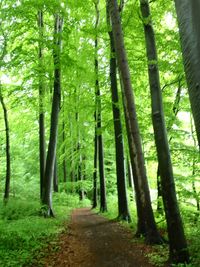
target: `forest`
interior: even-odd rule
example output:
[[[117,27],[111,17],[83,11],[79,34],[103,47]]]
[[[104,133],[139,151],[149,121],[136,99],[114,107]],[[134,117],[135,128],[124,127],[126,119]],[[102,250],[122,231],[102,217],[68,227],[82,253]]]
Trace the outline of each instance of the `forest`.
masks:
[[[0,266],[81,266],[139,266],[182,266],[200,267],[200,163],[199,159],[200,131],[200,0],[91,0],[87,1],[75,0],[0,0],[0,191],[1,195],[0,208]],[[61,255],[63,249],[60,244],[63,234],[74,230],[73,219],[76,224],[93,220],[91,213],[96,223],[93,239],[98,238],[104,240],[104,231],[114,235],[111,228],[119,227],[131,233],[129,242],[133,242],[136,250],[142,245],[148,263],[138,264],[113,261],[109,264],[89,262],[88,265],[77,261],[84,251],[92,255],[84,241],[76,253],[74,264],[66,260],[68,256],[58,256],[61,262],[56,261],[54,253]],[[102,221],[97,220],[105,220],[106,228],[101,228]],[[82,236],[85,241],[88,237],[86,231]]]

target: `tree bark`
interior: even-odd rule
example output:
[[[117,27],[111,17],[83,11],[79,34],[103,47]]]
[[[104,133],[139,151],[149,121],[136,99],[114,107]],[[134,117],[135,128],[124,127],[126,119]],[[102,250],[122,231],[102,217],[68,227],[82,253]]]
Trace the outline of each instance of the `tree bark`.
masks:
[[[127,171],[128,185],[130,188],[134,189],[133,178],[132,170],[131,165],[128,154],[127,157],[127,161],[126,159],[127,164],[126,162],[127,166]]]
[[[172,167],[170,154],[166,128],[165,123],[162,100],[162,96],[160,86],[159,73],[157,61],[157,56],[156,45],[153,27],[152,28],[150,10],[148,0],[140,0],[141,7],[141,11],[143,18],[145,36],[147,53],[148,63],[148,68],[149,80],[151,95],[152,117],[157,154],[159,165],[159,169],[161,178],[162,194],[165,212],[167,223],[168,235],[169,239],[170,259],[171,263],[184,263],[189,261],[189,256],[181,218],[177,200]]]
[[[96,105],[97,115],[97,128],[98,148],[98,160],[99,166],[100,186],[100,211],[103,212],[107,211],[106,190],[106,186],[104,168],[104,159],[103,142],[101,122],[101,96],[99,84],[99,77],[98,56],[98,41],[97,30],[99,22],[99,11],[98,7],[99,3],[99,0],[98,0],[94,2],[95,6],[96,13],[95,34],[95,74],[96,78],[95,85],[95,92],[97,107]]]
[[[109,30],[108,32],[110,40],[110,70],[111,92],[112,103],[113,119],[114,125],[115,141],[115,145],[116,165],[117,181],[118,203],[118,218],[130,222],[131,220],[128,205],[126,185],[125,164],[124,151],[123,136],[120,111],[119,106],[119,101],[117,83],[117,68],[115,55],[115,51],[113,35],[111,28],[110,21],[109,9],[107,4],[107,25]]]
[[[126,122],[129,142],[129,147],[133,170],[133,174],[135,178],[135,184],[138,188],[139,195],[137,195],[136,200],[140,200],[140,209],[142,213],[143,225],[145,225],[145,229],[146,241],[150,243],[161,243],[162,239],[158,233],[151,205],[150,193],[149,190],[143,153],[142,148],[140,137],[139,129],[135,107],[133,91],[131,83],[130,74],[124,42],[123,35],[118,6],[117,0],[108,0],[113,32],[116,54],[118,65],[119,72],[121,77],[122,85],[122,90],[124,97],[124,112],[126,113],[127,123]]]
[[[43,66],[42,62],[43,58],[43,48],[42,44],[43,32],[43,26],[44,28],[43,21],[43,12],[39,10],[38,14],[38,18],[39,36],[39,52],[38,56],[39,64],[39,72],[40,70],[39,77],[39,147],[40,167],[40,198],[42,201],[42,197],[44,182],[44,178],[46,159],[46,153],[45,134],[45,121],[44,102],[44,94],[45,94],[44,90],[42,74],[43,70],[42,66]]]
[[[197,215],[197,220],[199,216],[200,206],[200,201],[198,192],[196,186],[195,180],[193,180],[192,183],[192,188],[194,196],[195,201],[196,201]],[[194,130],[192,118],[190,118],[191,129],[191,133],[193,140],[194,145],[195,149],[197,147],[197,143],[196,138],[194,134]],[[196,167],[197,169],[196,162],[196,158],[194,153],[193,158],[192,169],[192,173],[193,177],[196,173]]]
[[[46,210],[45,215],[48,216],[54,216],[52,208],[52,182],[53,178],[54,166],[56,154],[57,135],[58,129],[58,123],[60,106],[61,92],[61,73],[60,62],[61,42],[62,20],[59,15],[55,15],[55,19],[54,40],[54,49],[53,53],[54,61],[54,88],[52,106],[51,118],[50,131],[50,136],[48,148],[46,164],[45,173],[43,196],[42,200],[42,204],[46,206]]]
[[[167,128],[167,129],[168,134],[172,128],[172,127],[174,123],[175,118],[176,118],[179,111],[179,105],[181,97],[181,88],[182,90],[181,83],[181,79],[179,79],[178,82],[178,87],[175,98],[172,109],[172,111],[174,115],[173,119],[170,122]],[[158,213],[163,214],[163,210],[162,195],[162,191],[160,175],[159,164],[158,162],[157,175],[157,189],[158,193],[157,196],[157,209]],[[169,139],[169,145],[172,139],[172,135]]]
[[[4,102],[4,99],[2,95],[1,88],[1,83],[0,86],[0,100],[3,110],[4,115],[4,119],[6,135],[6,175],[5,186],[4,197],[4,201],[6,204],[9,198],[10,188],[11,170],[10,150],[10,131],[8,119],[8,114],[6,106]]]
[[[53,186],[54,192],[58,192],[58,180],[57,165],[57,157],[55,159],[54,168],[54,172],[53,176],[54,174],[53,181]]]
[[[200,2],[192,0],[175,0],[175,3],[178,21],[181,42],[184,65],[186,77],[188,88],[189,96],[192,112],[194,119],[196,131],[198,142],[199,148],[200,146],[200,86],[200,18],[199,14],[200,6]]]
[[[98,141],[96,125],[95,126],[94,146],[94,162],[93,179],[93,203],[92,208],[96,208],[97,206],[98,193],[97,188],[97,174],[98,174],[97,170],[98,154]],[[96,121],[96,111],[94,116],[95,118],[95,123]]]
[[[64,154],[63,163],[63,182],[66,183],[67,181],[67,176],[66,161],[65,155],[66,151],[66,148],[64,144],[63,149],[63,156]],[[62,135],[63,143],[65,143],[65,126],[64,117],[63,120],[63,130]]]

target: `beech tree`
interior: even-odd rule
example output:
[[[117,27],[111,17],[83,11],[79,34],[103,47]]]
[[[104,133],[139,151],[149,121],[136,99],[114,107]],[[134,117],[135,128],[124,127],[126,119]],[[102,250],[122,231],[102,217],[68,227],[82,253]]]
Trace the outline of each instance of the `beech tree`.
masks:
[[[94,63],[95,69],[95,94],[96,108],[95,112],[96,126],[97,139],[98,149],[98,163],[99,167],[100,187],[100,211],[103,212],[107,211],[106,194],[106,185],[105,178],[104,163],[104,159],[103,140],[102,133],[101,112],[101,96],[99,82],[99,74],[98,53],[98,34],[99,14],[99,0],[98,0],[94,2],[95,6],[96,13],[95,32],[95,65]],[[95,186],[93,190],[96,190]]]
[[[140,0],[141,14],[142,12],[146,46],[148,63],[149,85],[150,83],[152,110],[152,119],[154,130],[154,134],[157,152],[159,167],[159,171],[161,176],[161,180],[162,194],[164,205],[167,223],[169,240],[170,250],[170,260],[174,263],[181,263],[188,262],[189,258],[186,241],[179,209],[177,200],[172,167],[171,159],[168,142],[163,109],[162,98],[159,73],[157,61],[158,61],[154,31],[151,20],[151,15],[148,0]],[[174,230],[177,233],[174,236]]]
[[[138,197],[142,205],[141,208],[143,223],[144,227],[145,227],[141,233],[145,235],[148,242],[151,243],[161,243],[162,239],[158,233],[151,205],[150,195],[146,173],[144,158],[141,145],[140,134],[138,125],[134,99],[127,57],[126,52],[124,45],[123,35],[117,1],[113,0],[108,0],[109,7],[112,24],[112,28],[113,32],[115,48],[119,71],[122,83],[122,89],[124,96],[124,111],[126,114],[127,124],[127,131],[129,135],[129,146],[130,156],[132,163],[135,167],[135,179],[137,179],[137,183],[139,190],[140,195]]]
[[[44,92],[43,71],[43,32],[44,28],[43,21],[43,13],[42,11],[38,11],[38,20],[39,34],[38,51],[39,49],[38,57],[40,74],[39,75],[39,147],[40,167],[40,198],[42,199],[43,188],[44,182],[44,177],[46,158],[46,154],[45,133],[45,123],[44,102]]]
[[[200,16],[199,18],[200,3],[199,1],[181,0],[175,0],[175,3],[180,34],[183,58],[188,88],[189,96],[192,112],[194,119],[197,137],[199,146],[200,146],[200,104],[199,106],[200,100],[200,66],[200,57],[199,53],[200,49]]]
[[[44,187],[42,197],[42,204],[47,207],[46,214],[48,216],[54,216],[52,208],[52,186],[54,170],[56,153],[57,134],[58,128],[58,123],[60,106],[61,92],[61,72],[60,59],[61,47],[61,43],[62,23],[63,25],[62,19],[59,14],[55,15],[54,38],[54,47],[53,51],[54,65],[54,88],[52,104],[51,118],[50,135],[47,155],[45,172],[44,181]]]
[[[4,117],[5,128],[6,136],[6,173],[5,186],[4,199],[5,203],[8,201],[10,192],[10,186],[11,172],[11,168],[10,151],[10,131],[8,117],[8,113],[4,100],[4,96],[3,98],[1,84],[0,82],[0,101],[2,106]]]
[[[110,40],[110,69],[111,91],[112,102],[113,120],[114,124],[115,142],[116,165],[117,184],[118,198],[118,218],[123,220],[130,221],[131,219],[129,211],[128,204],[126,186],[125,163],[124,151],[123,136],[120,110],[119,105],[119,101],[117,81],[117,68],[115,55],[115,51],[113,35],[111,28],[110,22],[109,7],[107,2],[106,8],[108,32]]]

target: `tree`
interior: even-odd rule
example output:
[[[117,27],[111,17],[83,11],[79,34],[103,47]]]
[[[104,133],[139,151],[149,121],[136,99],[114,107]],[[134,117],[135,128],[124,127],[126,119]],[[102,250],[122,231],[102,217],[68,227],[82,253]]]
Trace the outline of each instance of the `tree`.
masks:
[[[199,1],[183,0],[175,0],[176,9],[179,28],[181,41],[183,59],[188,88],[190,102],[195,125],[198,143],[200,147],[200,104],[199,106],[200,100],[200,25],[200,16],[199,18],[200,3]]]
[[[55,15],[54,38],[54,47],[53,51],[54,65],[54,88],[52,106],[51,116],[50,135],[48,148],[46,164],[44,180],[44,188],[43,193],[42,204],[47,207],[46,216],[54,216],[52,208],[52,196],[51,198],[52,190],[52,186],[54,170],[56,153],[57,134],[58,128],[58,123],[60,106],[61,94],[61,68],[60,64],[61,42],[61,38],[62,26],[63,22],[59,14]]]
[[[98,54],[98,35],[97,35],[99,20],[99,11],[98,7],[99,3],[99,0],[95,1],[94,1],[96,13],[95,32],[95,60],[94,64],[95,68],[95,84],[96,112],[96,120],[97,118],[96,124],[98,144],[98,159],[99,167],[100,187],[100,211],[103,212],[107,211],[106,194],[106,184],[105,180],[104,163],[103,139],[102,135],[101,114],[101,96],[99,82],[99,75]]]
[[[140,209],[142,218],[143,228],[140,234],[145,234],[147,242],[152,243],[161,243],[162,241],[157,229],[151,205],[150,195],[147,178],[145,164],[142,149],[139,129],[136,112],[133,92],[130,75],[129,67],[125,48],[124,44],[123,35],[117,1],[115,0],[109,0],[108,2],[112,24],[112,28],[114,39],[116,54],[120,76],[121,80],[124,105],[124,112],[126,115],[126,123],[129,142],[129,146],[130,156],[132,163],[132,167],[134,166],[133,174],[135,181],[135,185],[137,185],[136,200],[141,201],[136,203],[139,205],[140,203]]]
[[[140,0],[140,4],[143,21],[145,35],[146,45],[148,64],[148,69],[150,89],[151,93],[152,113],[152,119],[154,131],[154,136],[156,145],[158,161],[159,165],[159,170],[161,177],[162,194],[167,224],[169,240],[170,250],[170,260],[174,263],[181,263],[188,262],[189,258],[186,241],[176,195],[172,166],[166,129],[163,109],[161,89],[160,86],[159,69],[158,71],[156,44],[155,40],[154,31],[151,21],[151,15],[148,0]],[[174,230],[177,233],[174,236]]]
[[[98,195],[97,180],[97,174],[98,176],[97,170],[98,154],[98,144],[97,129],[95,124],[94,142],[94,162],[93,179],[93,197],[92,202],[93,200],[92,208],[96,208],[97,206]],[[95,123],[97,119],[96,118],[96,110],[95,113]]]
[[[119,104],[119,100],[117,82],[117,68],[115,55],[115,51],[113,35],[111,28],[110,21],[109,9],[108,4],[106,5],[107,11],[107,20],[108,32],[110,40],[110,70],[111,92],[112,104],[113,118],[114,126],[115,140],[115,144],[116,166],[117,181],[118,201],[118,218],[124,220],[129,221],[131,220],[128,205],[127,195],[126,188],[125,162],[124,152],[123,135],[122,128],[120,111]]]
[[[6,135],[6,172],[5,187],[4,196],[4,200],[5,204],[7,202],[9,198],[10,188],[11,170],[10,150],[10,131],[8,118],[8,114],[7,110],[2,93],[2,86],[0,82],[0,100],[3,110],[4,115],[4,119]]]
[[[44,184],[44,178],[46,159],[46,154],[45,133],[45,122],[44,101],[44,92],[43,77],[43,30],[44,26],[43,19],[43,13],[42,11],[38,11],[38,17],[39,37],[39,41],[38,45],[39,51],[38,55],[39,67],[40,74],[39,75],[39,147],[40,167],[40,198],[42,199],[43,188]]]

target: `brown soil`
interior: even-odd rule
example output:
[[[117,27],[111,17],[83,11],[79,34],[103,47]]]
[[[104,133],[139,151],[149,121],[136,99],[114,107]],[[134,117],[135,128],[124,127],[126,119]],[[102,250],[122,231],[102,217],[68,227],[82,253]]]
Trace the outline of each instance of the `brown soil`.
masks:
[[[110,221],[99,215],[94,213],[89,208],[75,209],[72,214],[70,226],[67,228],[66,232],[61,235],[58,242],[55,245],[58,250],[50,253],[45,260],[45,266],[48,267],[122,267],[153,267],[145,256],[151,249],[151,248],[143,244],[138,243],[138,240],[133,239],[133,233],[129,230],[126,229],[117,222]]]

